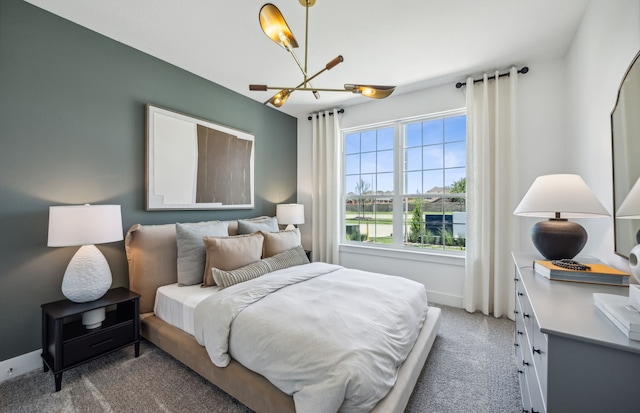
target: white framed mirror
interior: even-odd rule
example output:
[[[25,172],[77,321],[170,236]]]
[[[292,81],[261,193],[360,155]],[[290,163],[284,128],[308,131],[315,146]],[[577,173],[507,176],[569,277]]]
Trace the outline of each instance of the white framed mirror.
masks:
[[[616,219],[615,214],[640,175],[640,71],[639,52],[632,61],[621,83],[618,93],[618,98],[611,114],[612,149],[613,163],[614,245],[616,254],[628,258],[630,251],[640,240],[636,240],[636,234],[640,228],[640,220],[626,219]]]

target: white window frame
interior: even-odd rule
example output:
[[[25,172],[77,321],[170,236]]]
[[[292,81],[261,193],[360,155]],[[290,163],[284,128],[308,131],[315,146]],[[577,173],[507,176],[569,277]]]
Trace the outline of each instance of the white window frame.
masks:
[[[346,197],[345,138],[348,134],[390,127],[394,128],[394,165],[393,170],[394,178],[393,201],[393,234],[404,234],[403,209],[403,198],[406,196],[402,190],[404,183],[403,159],[404,155],[404,131],[407,124],[451,117],[466,115],[466,108],[461,108],[434,113],[389,121],[341,129],[340,171],[341,175],[340,204],[340,248],[355,248],[404,251],[418,254],[456,256],[465,257],[465,250],[460,251],[443,249],[425,249],[403,245],[403,236],[394,236],[391,244],[370,243],[370,244],[359,241],[346,241],[346,227],[344,223],[346,219]]]

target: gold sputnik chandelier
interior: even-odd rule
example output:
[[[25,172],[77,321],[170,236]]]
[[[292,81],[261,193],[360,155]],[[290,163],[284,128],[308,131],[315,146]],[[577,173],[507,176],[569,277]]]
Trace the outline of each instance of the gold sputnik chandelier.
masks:
[[[299,0],[300,4],[306,8],[305,40],[305,48],[304,65],[300,62],[293,49],[298,47],[298,43],[280,11],[275,5],[268,3],[262,6],[259,13],[260,26],[267,36],[290,53],[303,75],[302,81],[295,87],[272,86],[251,84],[248,88],[252,91],[280,90],[263,104],[269,103],[276,107],[281,107],[294,91],[311,91],[317,100],[320,96],[319,91],[340,92],[349,92],[362,95],[370,98],[381,99],[390,95],[394,91],[395,86],[364,85],[356,84],[344,84],[344,89],[316,88],[312,86],[311,81],[324,72],[332,69],[345,59],[340,55],[330,61],[323,68],[313,75],[309,76],[307,71],[308,45],[309,8],[316,4],[316,0]]]

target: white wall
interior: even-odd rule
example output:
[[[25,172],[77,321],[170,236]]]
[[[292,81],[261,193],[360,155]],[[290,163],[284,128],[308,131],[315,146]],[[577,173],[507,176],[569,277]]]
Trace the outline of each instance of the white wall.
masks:
[[[520,166],[513,174],[523,195],[537,176],[554,173],[579,173],[610,212],[612,208],[611,148],[609,118],[619,84],[630,62],[640,48],[640,0],[593,0],[566,58],[549,61],[526,62],[531,72],[519,76],[518,136],[519,154],[516,164]],[[460,259],[437,256],[422,260],[412,255],[399,259],[376,250],[346,247],[341,249],[340,262],[346,266],[404,276],[425,283],[430,300],[444,304],[461,306],[464,267]],[[465,94],[452,83],[403,95],[393,96],[382,101],[372,101],[345,108],[341,126],[350,127],[463,107]],[[311,138],[310,123],[305,117],[298,120],[298,201],[306,205],[306,224],[301,227],[304,247],[311,248]],[[613,253],[613,219],[579,220],[591,236],[582,253],[595,256],[621,268],[627,264]],[[512,249],[519,251],[535,252],[528,233],[536,218],[518,218],[520,234],[519,241]]]
[[[640,0],[593,0],[588,8],[566,59],[568,133],[566,139],[569,166],[569,170],[582,176],[609,212],[613,213],[613,200],[610,114],[615,104],[619,87],[628,66],[640,49]],[[581,220],[589,235],[589,241],[583,253],[596,256],[611,265],[624,269],[628,268],[627,261],[614,254],[613,218]]]

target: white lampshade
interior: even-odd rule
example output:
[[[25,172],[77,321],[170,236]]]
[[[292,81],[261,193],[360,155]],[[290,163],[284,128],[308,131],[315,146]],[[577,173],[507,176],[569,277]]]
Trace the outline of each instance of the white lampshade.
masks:
[[[610,215],[580,176],[573,174],[556,174],[537,177],[513,213],[516,215],[523,216],[555,218],[588,218],[605,217]]]
[[[567,218],[586,218],[605,217],[610,215],[579,175],[571,174],[557,174],[537,177],[515,210],[514,215],[550,218],[546,221],[538,222],[532,227],[531,238],[534,245],[543,256],[549,260],[564,259],[572,259],[579,253],[587,242],[588,236],[585,229],[577,223],[568,221]]]
[[[304,224],[305,221],[304,216],[304,204],[278,204],[276,208],[276,218],[279,224],[283,225],[287,225],[287,229],[290,229],[299,224]]]
[[[121,209],[120,205],[87,205],[59,206],[51,206],[49,212],[48,247],[60,247],[99,244],[123,240]]]
[[[628,194],[616,212],[616,218],[627,219],[640,219],[640,179],[639,177]]]
[[[119,205],[87,205],[51,206],[49,212],[49,218],[48,247],[81,246],[69,262],[62,281],[62,293],[70,300],[79,303],[93,301],[103,296],[111,286],[112,280],[111,272],[105,257],[93,244],[98,244],[119,241],[123,239],[121,209]],[[105,318],[105,308],[99,308],[82,314],[82,323],[88,328],[97,328]]]

